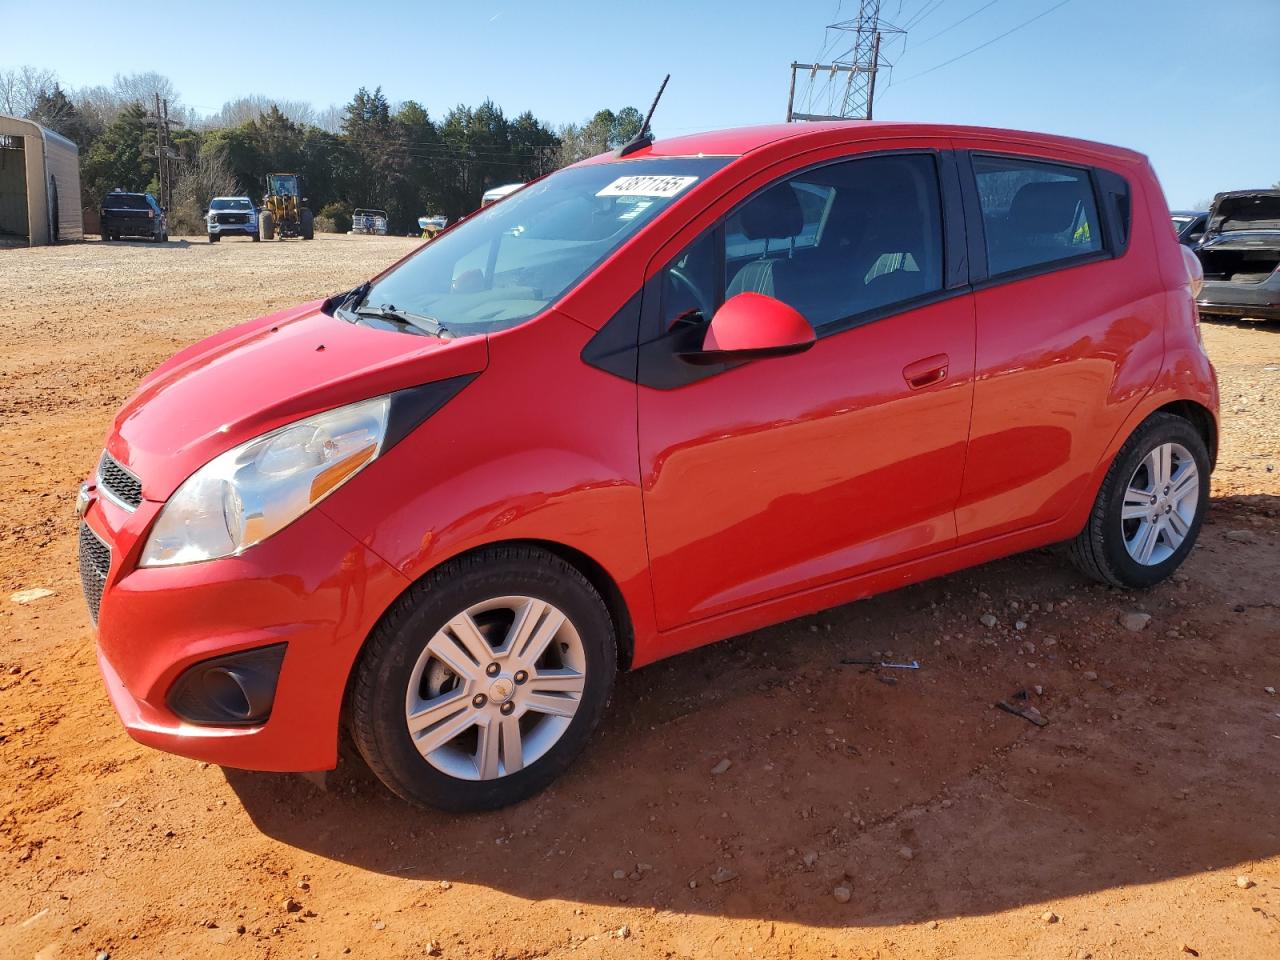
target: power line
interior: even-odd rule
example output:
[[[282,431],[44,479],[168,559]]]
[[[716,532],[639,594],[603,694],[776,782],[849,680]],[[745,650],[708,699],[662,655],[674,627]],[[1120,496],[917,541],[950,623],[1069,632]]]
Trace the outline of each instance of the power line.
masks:
[[[937,32],[913,45],[915,49],[931,41],[973,18],[999,1],[1000,0],[990,0],[969,14]]]
[[[939,8],[945,0],[937,0],[933,3],[932,0],[926,0],[922,8],[902,26],[904,30],[909,30],[920,23]]]
[[[895,82],[901,84],[924,76],[967,57],[1026,27],[1071,2],[1071,0],[1060,0],[1055,4],[1040,13],[1000,34],[958,55],[925,70]]]

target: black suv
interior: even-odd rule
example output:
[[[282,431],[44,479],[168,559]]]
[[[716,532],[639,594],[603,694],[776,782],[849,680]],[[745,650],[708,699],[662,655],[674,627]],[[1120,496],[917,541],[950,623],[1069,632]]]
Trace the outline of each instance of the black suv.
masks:
[[[104,240],[118,240],[124,237],[143,237],[159,242],[168,241],[166,213],[150,193],[128,193],[115,190],[103,199],[101,213],[101,235]]]

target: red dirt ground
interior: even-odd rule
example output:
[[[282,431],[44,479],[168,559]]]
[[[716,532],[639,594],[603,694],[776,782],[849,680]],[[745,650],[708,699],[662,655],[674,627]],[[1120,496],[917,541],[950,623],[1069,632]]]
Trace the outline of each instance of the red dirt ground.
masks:
[[[1125,593],[1084,582],[1056,550],[1039,551],[718,644],[621,678],[603,730],[571,772],[542,796],[503,812],[458,818],[406,808],[353,763],[343,766],[324,790],[299,777],[225,770],[149,751],[126,738],[99,683],[74,560],[74,491],[93,464],[111,414],[145,372],[183,344],[268,309],[352,285],[413,245],[389,238],[327,238],[312,244],[93,244],[0,253],[0,767],[0,958],[256,957],[267,958],[855,957],[1274,958],[1280,955],[1280,697],[1264,689],[1280,686],[1280,419],[1280,326],[1216,325],[1204,330],[1223,385],[1224,435],[1211,516],[1183,573],[1148,593]],[[923,662],[891,684],[840,659],[875,654]],[[1021,688],[1052,722],[1040,729],[991,706]],[[1129,633],[1117,620],[1131,610],[1153,615],[1145,630]],[[55,595],[24,605],[9,598],[24,588],[51,588]]]

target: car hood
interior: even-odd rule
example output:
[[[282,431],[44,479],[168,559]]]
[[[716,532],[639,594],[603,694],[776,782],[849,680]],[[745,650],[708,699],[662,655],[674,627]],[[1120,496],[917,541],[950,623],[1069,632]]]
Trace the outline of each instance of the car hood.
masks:
[[[321,300],[255,320],[208,338],[178,353],[146,377],[116,416],[106,444],[108,453],[141,479],[144,498],[163,502],[195,470],[225,451],[263,433],[318,412],[401,389],[483,370],[487,362],[487,341],[483,335],[447,340],[350,324],[324,312]]]
[[[1206,237],[1244,230],[1280,230],[1280,190],[1250,190],[1221,193],[1215,197],[1207,222]]]

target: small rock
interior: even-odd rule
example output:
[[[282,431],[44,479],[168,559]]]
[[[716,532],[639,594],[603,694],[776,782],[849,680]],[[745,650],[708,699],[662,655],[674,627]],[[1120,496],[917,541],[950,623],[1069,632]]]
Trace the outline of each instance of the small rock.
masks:
[[[626,878],[627,874],[625,870],[619,869],[613,870],[612,876],[614,880],[622,880]]]
[[[1096,671],[1089,670],[1091,671],[1085,671],[1083,675],[1084,679],[1091,682],[1098,680],[1098,675]]]
[[[372,928],[379,931],[384,930],[386,926],[385,922],[381,920],[376,920],[372,922]]]
[[[627,939],[632,935],[628,925],[624,925],[616,930],[616,936],[620,939]]]
[[[1027,624],[1024,620],[1019,620],[1014,623],[1015,630],[1019,631],[1023,631],[1027,629]]]
[[[95,960],[110,960],[110,955],[108,951],[104,950],[101,950],[96,953]]]
[[[45,588],[32,588],[13,593],[10,597],[11,601],[20,605],[24,605],[55,595],[55,591]]]
[[[998,623],[997,619],[993,614],[987,613],[978,618],[984,627],[993,628]]]
[[[1255,886],[1255,883],[1246,875],[1240,875],[1235,879],[1236,886],[1241,889],[1249,889]]]
[[[730,882],[738,878],[739,874],[733,870],[722,866],[713,873],[711,879],[714,884],[719,885]]]
[[[17,675],[21,674],[22,670],[21,666],[15,664],[9,668],[8,673],[11,675]]]
[[[819,854],[815,851],[809,851],[804,854],[803,859],[804,865],[807,867],[813,867],[819,859]]]
[[[1276,693],[1276,688],[1272,686],[1268,686],[1263,688],[1266,693],[1274,696]]]
[[[851,889],[845,885],[838,885],[833,890],[833,896],[837,902],[844,904],[850,902],[852,894]]]
[[[302,909],[302,905],[297,900],[292,897],[286,897],[281,904],[283,910],[289,913],[294,913],[298,912]]]
[[[1036,685],[1032,688],[1037,696],[1042,696],[1044,691],[1043,685]]]
[[[718,776],[728,771],[732,764],[730,758],[724,758],[711,769],[710,774]]]
[[[1042,921],[1049,924],[1053,924],[1059,922],[1059,916],[1051,910],[1046,910],[1041,916]]]
[[[442,953],[442,949],[438,941],[433,939],[428,942],[425,953],[429,956],[440,956]]]
[[[911,847],[903,845],[905,846],[899,847],[898,854],[903,860],[912,860],[914,856],[914,853]]]
[[[937,920],[930,920],[927,924],[928,929],[932,930],[936,930],[938,928],[939,924]]]
[[[446,880],[441,880],[438,887],[442,890],[450,890],[452,885],[450,881]]]
[[[1194,957],[1199,957],[1199,951],[1189,945],[1184,943],[1181,947],[1181,951]]]
[[[239,935],[245,935],[247,927],[243,924],[238,924],[235,928],[235,933]]]
[[[1230,530],[1225,533],[1225,538],[1234,542],[1246,544],[1251,544],[1256,542],[1256,537],[1251,531],[1239,529]]]
[[[1122,614],[1118,619],[1119,624],[1126,629],[1132,632],[1139,632],[1145,629],[1152,619],[1151,615],[1144,612],[1136,611],[1132,611]]]

